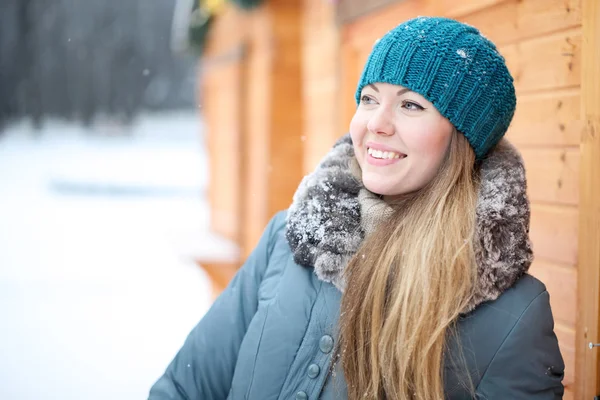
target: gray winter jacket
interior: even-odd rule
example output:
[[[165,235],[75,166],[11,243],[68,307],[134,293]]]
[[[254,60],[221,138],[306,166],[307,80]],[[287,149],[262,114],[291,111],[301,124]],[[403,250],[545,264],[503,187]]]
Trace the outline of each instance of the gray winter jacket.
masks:
[[[149,400],[246,399],[268,400],[285,399],[346,399],[346,385],[339,363],[334,362],[340,303],[344,284],[340,273],[368,230],[365,220],[372,209],[360,181],[351,171],[353,153],[349,137],[339,141],[313,174],[308,175],[300,186],[289,211],[277,214],[268,225],[257,247],[229,285],[191,333],[164,374],[151,389]],[[531,261],[531,250],[527,234],[529,226],[529,208],[525,192],[524,172],[520,156],[509,144],[503,142],[482,164],[480,198],[477,209],[477,255],[480,274],[476,298],[458,321],[458,342],[450,341],[444,373],[446,399],[471,399],[464,383],[470,378],[475,388],[477,399],[562,399],[564,366],[554,331],[548,293],[542,283],[525,273]],[[455,364],[457,350],[461,348],[466,364]]]

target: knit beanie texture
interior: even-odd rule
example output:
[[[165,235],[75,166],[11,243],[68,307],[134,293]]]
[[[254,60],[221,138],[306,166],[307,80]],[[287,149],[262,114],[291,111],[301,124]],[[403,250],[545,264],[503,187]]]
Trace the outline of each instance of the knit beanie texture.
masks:
[[[400,85],[422,95],[435,106],[437,110],[453,124],[458,131],[464,134],[474,150],[478,159],[482,158],[497,144],[507,131],[515,111],[516,99],[513,79],[495,45],[472,26],[451,19],[436,17],[419,17],[400,24],[376,42],[362,73],[355,96],[359,105],[361,92],[365,85],[379,82]]]

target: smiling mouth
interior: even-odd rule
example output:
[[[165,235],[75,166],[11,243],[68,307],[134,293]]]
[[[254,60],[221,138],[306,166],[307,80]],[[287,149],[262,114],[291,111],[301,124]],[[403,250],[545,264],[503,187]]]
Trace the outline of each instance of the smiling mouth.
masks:
[[[406,155],[405,154],[388,151],[386,151],[376,150],[371,148],[367,148],[367,153],[374,158],[379,159],[402,159],[406,157]]]

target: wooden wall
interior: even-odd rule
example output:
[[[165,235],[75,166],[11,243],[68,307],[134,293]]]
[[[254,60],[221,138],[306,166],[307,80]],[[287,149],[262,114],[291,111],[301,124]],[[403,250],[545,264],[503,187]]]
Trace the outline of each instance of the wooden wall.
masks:
[[[205,118],[209,151],[211,223],[212,230],[238,243],[241,249],[241,260],[245,259],[255,246],[267,222],[276,212],[287,208],[302,177],[303,153],[302,139],[303,131],[303,109],[301,65],[302,5],[301,0],[270,0],[263,6],[251,12],[242,12],[230,4],[216,19],[211,29],[202,65],[202,105]]]
[[[303,15],[302,70],[304,118],[304,152],[303,169],[305,174],[311,172],[337,139],[347,130],[347,126],[342,126],[341,112],[344,102],[339,93],[341,79],[340,74],[340,46],[339,29],[335,22],[335,7],[332,2],[320,0],[304,0]]]
[[[243,15],[234,8],[227,8],[219,17],[212,27],[201,69],[201,94],[200,104],[204,118],[207,132],[206,139],[210,160],[209,177],[210,181],[208,197],[211,208],[211,224],[213,231],[237,243],[241,237],[239,221],[242,216],[242,204],[241,197],[244,190],[242,177],[244,160],[239,157],[219,156],[223,154],[242,154],[244,126],[243,98],[245,87],[244,78],[247,71],[244,62],[247,55],[245,34],[247,22]],[[240,30],[229,33],[229,26],[239,26]]]
[[[581,153],[580,161],[579,244],[577,305],[576,354],[576,394],[581,398],[591,398],[596,395],[600,396],[600,348],[592,345],[600,346],[600,187],[600,114],[600,3],[596,0],[582,0],[582,29],[583,33],[582,56],[581,98],[583,126],[580,149]]]

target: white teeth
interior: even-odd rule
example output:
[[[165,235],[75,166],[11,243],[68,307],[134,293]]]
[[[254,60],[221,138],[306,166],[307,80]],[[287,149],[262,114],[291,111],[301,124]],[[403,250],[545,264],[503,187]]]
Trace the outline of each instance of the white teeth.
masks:
[[[371,148],[367,149],[368,154],[375,158],[382,159],[397,159],[401,158],[401,155],[397,153],[385,151],[375,150]]]

